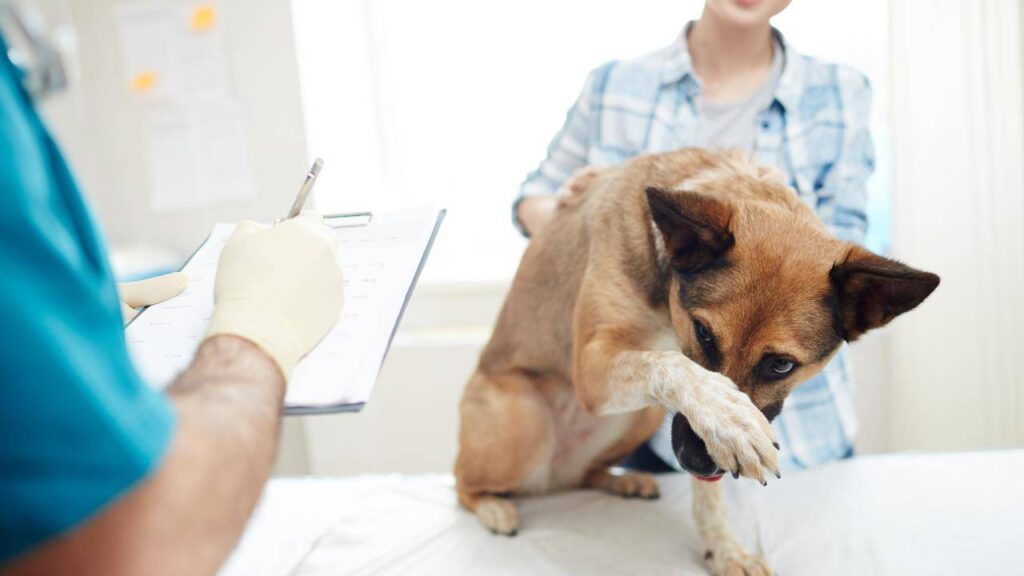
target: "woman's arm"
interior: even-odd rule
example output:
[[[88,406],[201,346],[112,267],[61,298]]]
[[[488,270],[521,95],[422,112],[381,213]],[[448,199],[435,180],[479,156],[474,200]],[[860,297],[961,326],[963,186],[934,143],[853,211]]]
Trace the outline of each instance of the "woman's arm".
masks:
[[[526,237],[532,236],[551,219],[557,206],[555,195],[573,173],[587,165],[587,152],[591,144],[591,136],[596,119],[595,111],[603,81],[613,64],[609,63],[596,69],[590,73],[576,102],[567,114],[564,125],[549,144],[546,156],[537,169],[530,173],[521,186],[518,197],[513,204],[513,222]]]
[[[843,123],[845,127],[839,156],[826,177],[823,186],[818,192],[817,213],[832,234],[841,239],[859,244],[864,242],[867,225],[866,208],[867,203],[866,182],[875,169],[874,147],[869,129],[871,89],[868,79],[853,70],[840,67],[838,71],[838,81],[842,106]]]

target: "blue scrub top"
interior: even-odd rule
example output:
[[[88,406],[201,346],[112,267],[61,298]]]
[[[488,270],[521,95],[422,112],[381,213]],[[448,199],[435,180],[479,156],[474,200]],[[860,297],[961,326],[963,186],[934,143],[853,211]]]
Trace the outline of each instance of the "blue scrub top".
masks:
[[[6,45],[0,36],[0,379],[0,564],[77,525],[104,508],[157,467],[173,433],[174,415],[167,399],[144,384],[130,362],[123,333],[118,297],[102,239],[60,153],[20,84],[21,73],[8,59]]]

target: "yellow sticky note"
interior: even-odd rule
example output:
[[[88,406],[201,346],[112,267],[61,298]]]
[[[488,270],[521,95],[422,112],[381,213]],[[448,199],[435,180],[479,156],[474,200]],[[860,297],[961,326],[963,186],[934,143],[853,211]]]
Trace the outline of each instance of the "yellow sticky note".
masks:
[[[216,18],[216,13],[215,8],[211,5],[207,4],[196,7],[193,12],[189,25],[192,30],[198,32],[204,32],[212,29],[215,24]]]
[[[137,74],[132,78],[131,85],[132,91],[141,93],[146,92],[155,87],[157,80],[157,73],[150,71],[145,71]]]

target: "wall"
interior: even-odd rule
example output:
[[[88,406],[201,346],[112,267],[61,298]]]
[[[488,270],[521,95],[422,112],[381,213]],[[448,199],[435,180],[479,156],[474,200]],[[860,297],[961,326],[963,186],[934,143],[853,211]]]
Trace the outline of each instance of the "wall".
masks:
[[[218,202],[206,208],[168,213],[154,210],[149,195],[149,177],[143,126],[147,109],[125,87],[115,11],[118,0],[39,0],[58,22],[72,21],[77,32],[79,49],[76,68],[81,79],[72,93],[48,103],[43,107],[100,219],[109,241],[115,246],[129,242],[146,242],[163,246],[185,257],[203,240],[214,222],[247,219],[269,220],[288,209],[306,168],[306,147],[289,4],[280,0],[221,0],[214,3],[226,34],[230,92],[239,104],[248,143],[254,192],[250,198]],[[185,0],[169,0],[184,5],[196,4]]]
[[[225,31],[230,91],[239,104],[251,163],[252,197],[218,202],[205,208],[168,213],[154,210],[149,195],[149,177],[143,126],[147,108],[134,100],[124,84],[119,41],[115,17],[116,0],[41,0],[32,3],[45,11],[51,23],[63,27],[73,22],[80,48],[70,62],[80,80],[69,93],[46,103],[43,111],[61,143],[113,249],[132,243],[146,243],[164,248],[172,258],[185,259],[205,237],[214,222],[247,219],[270,221],[288,209],[308,164],[289,3],[282,0],[220,0],[213,2]],[[278,471],[295,472],[308,468],[301,422],[290,419],[285,425]],[[175,0],[182,5],[195,5],[185,0]]]
[[[894,249],[896,256],[942,275],[942,285],[920,309],[893,324],[893,370],[888,402],[893,417],[890,435],[893,449],[953,450],[1024,445],[1024,332],[1024,235],[1020,234],[1024,216],[1024,114],[1023,99],[1020,3],[1007,1],[906,0],[892,3],[892,116],[895,162]]]

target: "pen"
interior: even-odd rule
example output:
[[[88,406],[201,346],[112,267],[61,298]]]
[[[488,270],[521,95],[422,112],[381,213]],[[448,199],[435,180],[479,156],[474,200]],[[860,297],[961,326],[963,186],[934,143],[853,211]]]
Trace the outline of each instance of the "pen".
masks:
[[[286,220],[298,216],[301,212],[306,201],[315,183],[319,173],[323,165],[323,159],[317,158],[307,173],[306,177],[290,210],[282,220]]]

